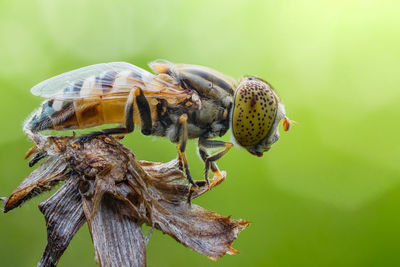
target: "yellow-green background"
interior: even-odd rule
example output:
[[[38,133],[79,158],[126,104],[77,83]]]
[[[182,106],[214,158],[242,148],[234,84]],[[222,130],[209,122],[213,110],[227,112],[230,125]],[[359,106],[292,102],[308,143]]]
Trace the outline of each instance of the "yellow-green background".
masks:
[[[174,62],[206,65],[237,78],[246,74],[257,75],[269,81],[277,90],[286,106],[288,116],[299,123],[289,132],[282,132],[280,141],[262,158],[254,157],[242,149],[234,149],[218,163],[229,174],[222,185],[194,202],[221,214],[250,220],[254,223],[240,235],[234,246],[242,254],[221,258],[216,263],[179,244],[168,236],[155,232],[147,249],[148,266],[400,266],[400,168],[399,164],[400,66],[400,1],[374,0],[224,1],[121,1],[17,1],[1,0],[0,8],[0,196],[8,196],[30,171],[22,157],[31,144],[21,130],[22,122],[42,100],[30,94],[29,89],[42,80],[69,70],[100,62],[127,61],[147,69],[146,62],[162,57]],[[10,213],[0,215],[0,266],[36,266],[46,242],[45,222],[36,205],[52,194],[46,193]],[[176,157],[175,146],[163,138],[143,137],[137,131],[123,142],[143,160],[166,161]],[[97,266],[86,224],[79,232],[62,258],[58,266]],[[189,163],[195,177],[202,178],[202,165],[195,152],[195,142],[188,146]]]

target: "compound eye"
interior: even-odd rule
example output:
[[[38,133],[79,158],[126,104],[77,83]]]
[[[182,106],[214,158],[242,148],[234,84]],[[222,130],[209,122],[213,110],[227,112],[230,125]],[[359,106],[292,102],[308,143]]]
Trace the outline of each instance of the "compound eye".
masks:
[[[235,93],[234,105],[232,119],[232,130],[235,138],[240,145],[245,146],[251,146],[257,144],[265,138],[269,132],[275,119],[277,111],[278,103],[272,88],[266,83],[258,79],[254,78],[244,80],[239,86]]]

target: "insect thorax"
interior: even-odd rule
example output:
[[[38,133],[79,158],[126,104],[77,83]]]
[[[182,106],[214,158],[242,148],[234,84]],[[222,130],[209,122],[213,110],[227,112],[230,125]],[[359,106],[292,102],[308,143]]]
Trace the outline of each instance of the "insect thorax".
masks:
[[[189,138],[211,138],[217,136],[221,136],[225,134],[229,128],[229,109],[222,106],[213,100],[205,98],[202,98],[198,107],[187,105],[191,101],[181,103],[178,105],[172,105],[165,101],[161,101],[157,106],[157,117],[153,122],[153,129],[152,134],[158,136],[166,136],[173,142],[178,142],[181,135],[182,127],[179,122],[179,117],[183,114],[187,114],[188,116],[187,126]]]

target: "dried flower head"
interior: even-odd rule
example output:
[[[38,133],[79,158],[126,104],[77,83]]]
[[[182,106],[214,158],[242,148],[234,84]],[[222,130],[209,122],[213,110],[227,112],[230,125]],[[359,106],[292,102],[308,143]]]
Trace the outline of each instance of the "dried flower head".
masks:
[[[114,138],[102,136],[87,141],[79,145],[75,144],[72,137],[42,137],[33,141],[37,144],[29,154],[48,155],[44,162],[25,179],[14,191],[9,198],[1,198],[5,204],[4,213],[21,205],[32,197],[52,188],[56,184],[61,181],[66,181],[57,192],[38,206],[45,217],[48,235],[48,243],[38,266],[55,266],[75,234],[84,223],[88,222],[95,250],[96,260],[100,266],[146,266],[145,250],[146,241],[141,229],[141,224],[146,224],[171,236],[184,245],[214,260],[228,254],[234,254],[238,252],[230,246],[237,237],[238,233],[248,226],[250,222],[243,220],[233,220],[187,202],[188,195],[192,199],[201,195],[222,182],[226,177],[212,180],[209,187],[203,182],[197,182],[198,188],[189,195],[190,186],[183,183],[186,179],[176,159],[166,163],[158,163],[136,160],[135,155]]]

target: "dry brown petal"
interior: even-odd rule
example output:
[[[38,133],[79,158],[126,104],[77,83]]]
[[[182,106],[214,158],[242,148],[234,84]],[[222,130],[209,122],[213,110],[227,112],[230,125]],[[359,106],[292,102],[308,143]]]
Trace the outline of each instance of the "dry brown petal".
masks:
[[[238,234],[251,223],[244,220],[232,220],[228,217],[224,217],[193,204],[190,206],[185,203],[175,204],[164,202],[161,204],[167,212],[161,212],[157,210],[153,210],[154,221],[157,228],[173,237],[179,242],[212,259],[215,260],[227,254],[235,254],[239,252],[231,247],[232,242],[236,239]]]
[[[87,198],[83,198],[83,205],[86,216],[87,217],[92,238],[95,249],[96,259],[100,266],[118,267],[123,266],[146,266],[145,245],[144,239],[141,228],[135,221],[128,217],[123,215],[126,208],[125,203],[112,197],[111,195],[105,194],[93,218],[92,217],[93,209],[93,204],[91,200]]]
[[[64,173],[68,165],[66,161],[59,155],[55,155],[57,156],[52,156],[48,159],[39,167],[30,174],[13,192],[6,203],[4,208],[4,212],[7,212],[21,205],[26,201],[44,191],[51,190],[52,187],[60,181],[67,178]]]
[[[40,211],[44,214],[46,221],[46,226],[48,234],[48,242],[38,267],[55,266],[75,234],[86,221],[81,203],[81,196],[78,190],[79,182],[78,177],[73,176],[51,197],[39,205]]]

